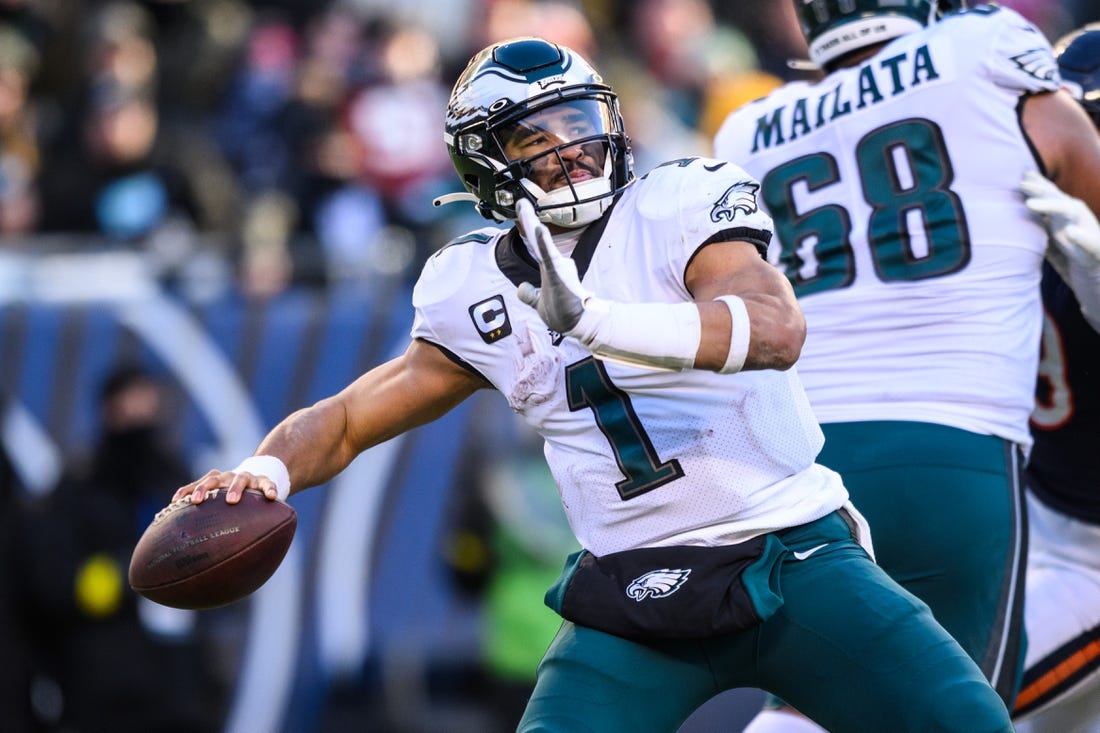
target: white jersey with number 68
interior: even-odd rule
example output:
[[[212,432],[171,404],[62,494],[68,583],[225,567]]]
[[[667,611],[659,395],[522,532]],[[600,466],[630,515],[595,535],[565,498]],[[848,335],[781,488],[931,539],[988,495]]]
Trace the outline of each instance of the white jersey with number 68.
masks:
[[[1038,284],[1047,235],[1028,213],[1016,188],[1026,171],[1038,168],[1021,127],[1018,110],[1025,95],[1058,90],[1059,76],[1048,40],[1014,10],[980,5],[894,40],[861,64],[834,73],[821,83],[793,82],[730,115],[715,140],[716,156],[738,162],[762,182],[762,198],[777,227],[770,256],[785,268],[807,317],[808,336],[798,367],[817,417],[824,423],[870,420],[911,420],[944,424],[1029,445],[1028,417],[1032,407],[1041,318]]]

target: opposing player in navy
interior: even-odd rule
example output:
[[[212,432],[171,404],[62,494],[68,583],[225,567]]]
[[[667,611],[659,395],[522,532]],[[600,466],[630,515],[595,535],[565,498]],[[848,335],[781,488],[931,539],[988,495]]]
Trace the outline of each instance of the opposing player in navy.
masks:
[[[798,368],[827,440],[818,461],[838,471],[874,533],[877,559],[893,578],[930,605],[937,619],[960,641],[1010,706],[1016,697],[1023,661],[1023,614],[1027,540],[1022,471],[1028,449],[1042,316],[1039,283],[1049,238],[1019,190],[1026,174],[1042,174],[1100,211],[1100,144],[1087,116],[1061,87],[1050,43],[1016,11],[987,4],[942,15],[938,3],[927,0],[794,0],[812,59],[826,74],[816,82],[795,81],[732,113],[715,138],[716,156],[736,161],[762,182],[761,199],[775,221],[777,235],[772,254],[791,280],[806,318],[808,335]],[[752,733],[819,730],[788,712],[765,710],[747,729]]]
[[[545,601],[566,619],[540,666],[520,731],[673,733],[696,707],[726,688],[757,685],[785,696],[832,731],[945,731],[999,733],[1012,730],[1007,708],[963,649],[935,622],[927,606],[895,584],[873,561],[866,527],[836,473],[814,462],[823,440],[793,367],[805,337],[804,320],[787,279],[763,258],[773,225],[757,204],[758,183],[734,164],[711,159],[672,160],[636,180],[615,94],[580,55],[539,39],[525,38],[494,44],[476,55],[453,87],[444,135],[466,195],[486,217],[519,226],[482,228],[445,246],[427,261],[414,291],[413,341],[403,355],[368,372],[340,393],[289,416],[233,471],[213,471],[176,492],[200,502],[218,486],[232,503],[250,486],[275,499],[331,479],[362,451],[439,416],[479,389],[494,388],[545,439],[545,454],[582,552],[571,557]]]
[[[1028,638],[1025,672],[1013,715],[1020,733],[1100,733],[1100,465],[1095,454],[1100,442],[1100,387],[1096,375],[1100,364],[1100,227],[1084,204],[1072,200],[1040,179],[1028,186],[1029,204],[1051,223],[1055,251],[1043,269],[1042,292],[1045,315],[1035,409],[1030,420],[1034,442],[1026,470],[1030,529],[1025,622]],[[1060,39],[1054,48],[1064,84],[1100,129],[1100,24],[1091,24]]]

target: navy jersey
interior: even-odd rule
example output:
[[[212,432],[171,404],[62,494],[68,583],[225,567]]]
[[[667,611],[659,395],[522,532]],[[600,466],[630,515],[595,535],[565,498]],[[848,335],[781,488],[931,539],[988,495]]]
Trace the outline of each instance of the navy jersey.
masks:
[[[1036,495],[1052,508],[1084,521],[1100,524],[1100,462],[1096,453],[1100,443],[1100,336],[1085,319],[1070,288],[1048,263],[1043,272],[1042,289],[1045,316],[1035,409],[1030,420],[1034,443],[1028,466],[1029,482]]]

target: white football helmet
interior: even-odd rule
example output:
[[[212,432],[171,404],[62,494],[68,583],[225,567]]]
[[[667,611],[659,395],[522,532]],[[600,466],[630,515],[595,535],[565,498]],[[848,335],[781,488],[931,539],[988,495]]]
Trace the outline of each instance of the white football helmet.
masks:
[[[447,110],[444,137],[455,168],[467,192],[460,198],[475,199],[479,213],[498,221],[516,219],[515,204],[522,197],[531,201],[541,222],[569,228],[584,226],[600,217],[610,205],[615,195],[633,180],[633,162],[616,95],[582,57],[570,49],[536,38],[517,38],[491,45],[474,56],[454,86]],[[589,159],[591,169],[583,176],[571,175],[569,161],[580,151]],[[547,191],[534,181],[536,170],[544,179],[559,183]]]

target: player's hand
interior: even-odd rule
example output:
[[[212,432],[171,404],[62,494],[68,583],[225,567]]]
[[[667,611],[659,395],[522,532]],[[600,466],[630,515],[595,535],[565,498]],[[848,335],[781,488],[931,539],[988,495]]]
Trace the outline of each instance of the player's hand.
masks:
[[[247,472],[224,471],[214,470],[210,471],[201,478],[178,489],[173,496],[173,502],[190,495],[192,504],[201,504],[210,492],[225,489],[225,501],[230,504],[239,503],[245,490],[254,489],[262,492],[267,499],[274,500],[278,498],[277,484],[268,477]]]
[[[541,287],[536,287],[530,283],[521,283],[516,294],[522,302],[536,309],[541,319],[553,330],[563,334],[574,336],[573,330],[577,327],[585,313],[586,303],[592,296],[581,284],[574,260],[562,255],[553,242],[549,229],[537,219],[532,203],[522,198],[516,205],[519,227],[526,241],[535,245],[540,265]]]
[[[1100,267],[1100,222],[1084,202],[1063,192],[1052,182],[1034,171],[1028,171],[1019,188],[1024,193],[1026,206],[1041,217],[1055,245],[1075,265],[1090,270]]]
[[[576,339],[595,356],[650,369],[679,370],[693,367],[700,344],[701,330],[699,308],[692,302],[677,303],[622,303],[599,298],[586,289],[581,283],[574,261],[560,253],[547,228],[539,222],[530,201],[522,200],[517,204],[518,224],[526,240],[535,244],[539,261],[542,288],[537,288],[530,283],[522,283],[517,290],[518,299],[536,310],[548,327],[559,333]]]

